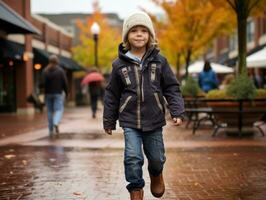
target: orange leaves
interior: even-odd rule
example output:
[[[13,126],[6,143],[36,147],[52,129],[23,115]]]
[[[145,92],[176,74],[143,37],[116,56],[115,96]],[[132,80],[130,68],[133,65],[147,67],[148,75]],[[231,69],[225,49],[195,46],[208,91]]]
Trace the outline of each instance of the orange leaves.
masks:
[[[158,29],[158,33],[160,45],[164,49],[171,49],[173,54],[181,53],[185,54],[189,51],[191,51],[193,56],[197,56],[198,54],[203,52],[207,49],[211,42],[213,38],[222,33],[230,30],[230,26],[228,26],[228,19],[230,15],[225,10],[223,7],[218,7],[212,4],[211,0],[178,0],[169,2],[165,0],[164,1],[152,0],[158,5],[162,7],[167,15],[167,19],[162,22],[156,22]],[[165,28],[161,29],[163,23]]]
[[[93,22],[97,22],[100,27],[100,32],[98,38],[98,64],[100,68],[106,70],[111,68],[111,64],[117,55],[117,47],[121,40],[121,36],[120,31],[117,27],[111,26],[109,24],[107,16],[103,15],[100,10],[98,3],[98,1],[94,1],[93,4],[94,11],[92,15],[85,20],[80,19],[76,21],[76,25],[79,30],[79,40],[78,44],[72,49],[74,57],[74,59],[84,66],[88,68],[93,67],[94,63],[94,43],[93,36],[90,30]]]

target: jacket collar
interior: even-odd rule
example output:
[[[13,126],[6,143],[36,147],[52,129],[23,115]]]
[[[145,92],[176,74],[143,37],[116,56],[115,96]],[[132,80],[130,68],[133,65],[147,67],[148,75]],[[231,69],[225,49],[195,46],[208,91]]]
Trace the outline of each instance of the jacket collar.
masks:
[[[149,48],[146,52],[142,60],[143,63],[150,61],[159,53],[159,49],[158,49],[154,46],[150,48]],[[136,63],[136,61],[131,58],[129,58],[129,57],[125,55],[127,51],[125,50],[124,49],[123,45],[121,44],[123,43],[121,43],[118,48],[118,54],[120,59],[127,62]]]

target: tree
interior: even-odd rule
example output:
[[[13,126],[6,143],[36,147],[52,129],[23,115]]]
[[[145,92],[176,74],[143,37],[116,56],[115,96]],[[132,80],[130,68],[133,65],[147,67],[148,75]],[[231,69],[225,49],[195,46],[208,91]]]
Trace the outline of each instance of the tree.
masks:
[[[186,69],[186,78],[188,75],[188,67],[190,63],[191,58],[197,56],[209,47],[213,38],[220,34],[230,30],[230,24],[226,23],[229,16],[227,12],[224,12],[224,10],[214,6],[209,0],[180,0],[176,1],[162,0],[152,0],[164,10],[167,16],[167,21],[156,21],[155,23],[159,31],[158,35],[162,49],[171,54],[173,54],[168,57],[172,58],[176,58],[176,63],[179,63],[178,59],[181,55],[185,63]]]
[[[117,54],[117,48],[120,41],[121,43],[121,36],[120,32],[121,32],[118,28],[110,27],[107,22],[106,18],[101,12],[99,6],[98,1],[94,1],[93,6],[94,10],[91,17],[87,18],[86,22],[79,20],[76,23],[80,31],[79,39],[81,43],[71,49],[73,50],[74,59],[80,63],[88,68],[93,67],[94,63],[94,44],[93,37],[91,33],[90,29],[93,23],[93,22],[97,22],[102,30],[99,35],[98,50],[98,58],[99,63],[98,64],[100,69],[106,71],[111,68],[112,61],[116,58]]]
[[[238,68],[237,70],[238,74],[247,73],[246,66],[247,44],[247,38],[246,40],[247,31],[246,26],[247,28],[247,20],[249,16],[253,16],[258,14],[266,9],[266,0],[216,0],[212,0],[214,5],[221,7],[227,8],[228,9],[229,7],[236,17],[237,23],[238,46]]]

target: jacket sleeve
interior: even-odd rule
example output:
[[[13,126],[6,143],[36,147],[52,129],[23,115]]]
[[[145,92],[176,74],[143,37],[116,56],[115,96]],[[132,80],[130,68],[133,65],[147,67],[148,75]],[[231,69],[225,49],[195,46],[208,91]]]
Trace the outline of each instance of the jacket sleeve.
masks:
[[[164,61],[162,67],[162,73],[161,82],[163,95],[164,95],[167,101],[170,110],[171,118],[178,117],[182,119],[184,118],[185,109],[184,108],[184,102],[183,98],[181,94],[180,88],[180,84],[177,80],[168,63],[166,59],[164,57]]]
[[[119,113],[119,109],[120,99],[122,88],[122,82],[115,67],[114,66],[111,74],[110,79],[107,86],[105,90],[104,101],[104,106],[103,121],[103,125],[104,129],[108,129],[115,130],[116,128],[116,122],[118,118]]]

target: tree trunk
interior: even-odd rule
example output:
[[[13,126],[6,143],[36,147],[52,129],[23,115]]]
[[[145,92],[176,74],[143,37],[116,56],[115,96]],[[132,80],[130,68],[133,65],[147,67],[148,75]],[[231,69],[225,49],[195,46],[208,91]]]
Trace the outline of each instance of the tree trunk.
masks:
[[[188,68],[190,63],[191,53],[191,49],[188,49],[187,52],[185,60],[186,60],[186,72],[185,77],[187,80],[188,76]]]
[[[239,75],[246,72],[246,64],[247,46],[247,27],[246,29],[247,23],[247,19],[243,14],[239,12],[237,16],[238,34],[238,62],[237,71],[237,75]]]

